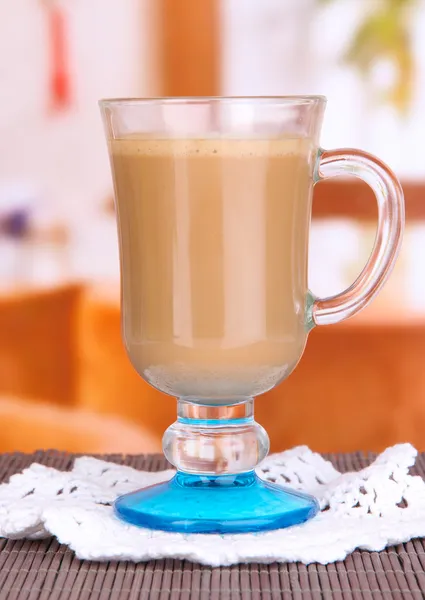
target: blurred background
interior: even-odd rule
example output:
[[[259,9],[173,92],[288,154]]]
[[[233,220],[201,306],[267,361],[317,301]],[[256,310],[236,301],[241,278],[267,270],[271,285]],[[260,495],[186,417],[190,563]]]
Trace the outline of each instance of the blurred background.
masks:
[[[285,383],[256,401],[257,419],[268,429],[274,452],[302,443],[320,451],[378,450],[397,441],[410,441],[425,451],[425,22],[425,0],[130,0],[3,0],[0,9],[0,451],[55,448],[81,452],[143,452],[160,450],[162,433],[176,416],[176,402],[149,387],[135,374],[126,357],[120,337],[118,250],[109,165],[97,100],[115,96],[324,94],[329,98],[321,144],[326,148],[356,146],[378,155],[392,166],[403,183],[406,200],[407,227],[401,256],[386,288],[370,307],[345,324],[313,330],[300,366]],[[310,251],[310,288],[318,295],[334,294],[352,283],[367,259],[373,243],[377,210],[373,196],[365,185],[345,179],[316,185]]]

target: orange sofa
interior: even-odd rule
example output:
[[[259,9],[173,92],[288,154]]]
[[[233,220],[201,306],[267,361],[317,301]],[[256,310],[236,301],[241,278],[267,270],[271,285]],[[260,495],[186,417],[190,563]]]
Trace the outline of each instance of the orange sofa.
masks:
[[[155,451],[160,449],[163,432],[176,417],[176,401],[152,388],[137,375],[126,356],[120,336],[119,290],[113,285],[86,289],[76,286],[65,286],[50,290],[11,294],[0,299],[0,416],[4,431],[0,436],[0,451],[53,446],[76,451]],[[422,366],[425,349],[425,321],[413,315],[390,317],[376,304],[357,317],[339,326],[318,328],[311,333],[304,356],[296,370],[283,384],[256,400],[256,416],[270,434],[272,451],[277,451],[299,444],[307,444],[319,451],[379,450],[394,442],[411,441],[420,449],[425,449],[423,431],[425,427],[425,371]]]

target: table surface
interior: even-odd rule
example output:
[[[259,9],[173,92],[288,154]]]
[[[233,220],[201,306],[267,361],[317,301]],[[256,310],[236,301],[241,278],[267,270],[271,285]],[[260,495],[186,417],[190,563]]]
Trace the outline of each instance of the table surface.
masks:
[[[312,564],[308,566],[299,563],[262,565],[257,563],[236,565],[231,567],[212,568],[180,560],[160,560],[136,564],[124,561],[102,563],[78,560],[70,550],[53,539],[38,541],[16,541],[0,539],[0,600],[189,600],[226,599],[230,600],[267,599],[362,599],[393,598],[422,600],[425,596],[425,546],[423,540],[416,540],[377,552],[356,551],[344,561],[326,565]],[[17,453],[0,455],[0,481],[7,481],[10,475],[36,462],[65,470],[72,466],[73,455],[51,451],[26,455]],[[166,467],[165,459],[158,455],[134,456],[107,455],[100,458],[155,472]],[[328,456],[340,471],[356,470],[367,465],[373,457],[357,453]],[[413,472],[425,477],[425,455],[420,455]]]

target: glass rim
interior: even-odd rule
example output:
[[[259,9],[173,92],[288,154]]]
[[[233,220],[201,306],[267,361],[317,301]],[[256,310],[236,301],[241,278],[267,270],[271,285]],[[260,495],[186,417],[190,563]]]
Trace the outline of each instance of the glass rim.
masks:
[[[245,103],[250,104],[287,104],[298,105],[321,104],[326,104],[327,100],[326,96],[322,95],[284,95],[282,96],[175,96],[153,97],[121,97],[99,99],[98,104],[103,108],[109,106],[125,105],[164,104],[181,104],[206,104],[210,103],[229,104]]]

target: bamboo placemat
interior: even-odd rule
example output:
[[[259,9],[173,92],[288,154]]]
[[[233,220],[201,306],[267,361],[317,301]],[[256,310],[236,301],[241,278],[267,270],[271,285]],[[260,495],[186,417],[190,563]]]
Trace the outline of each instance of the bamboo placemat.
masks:
[[[15,541],[0,539],[0,600],[237,600],[266,600],[295,599],[299,600],[356,599],[408,599],[423,600],[425,596],[425,546],[423,540],[416,540],[379,552],[356,551],[344,561],[325,566],[316,564],[306,566],[298,563],[263,565],[255,563],[222,568],[212,568],[180,560],[161,560],[137,564],[122,561],[102,563],[78,560],[69,549],[52,539],[40,541]],[[0,481],[6,481],[10,475],[23,469],[35,461],[57,468],[66,470],[72,466],[73,455],[51,451],[26,455],[17,453],[0,455]],[[166,460],[160,456],[130,456],[108,455],[101,458],[119,463],[124,463],[140,469],[156,471],[166,467]],[[367,465],[372,457],[357,453],[328,456],[340,471],[355,470]],[[421,455],[414,469],[415,473],[425,477],[425,455]]]

